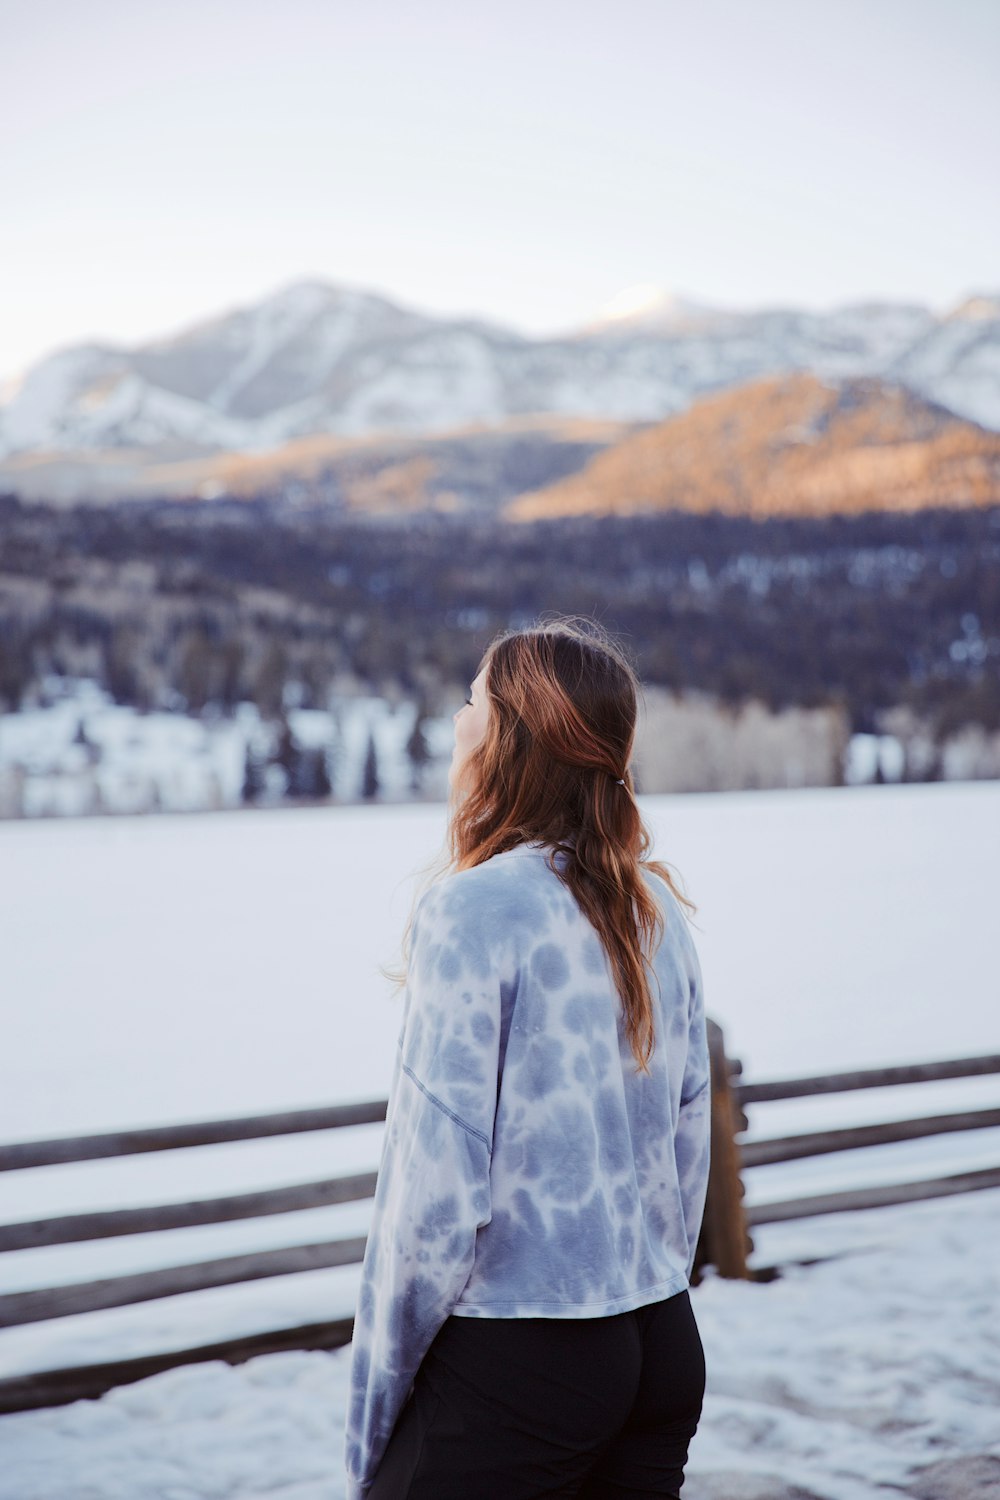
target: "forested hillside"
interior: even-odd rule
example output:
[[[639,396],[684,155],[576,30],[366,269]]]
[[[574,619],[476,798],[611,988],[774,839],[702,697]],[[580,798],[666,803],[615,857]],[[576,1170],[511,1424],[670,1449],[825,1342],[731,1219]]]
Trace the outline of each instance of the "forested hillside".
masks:
[[[48,672],[92,675],[122,703],[196,710],[208,702],[255,701],[265,714],[278,713],[286,682],[301,683],[303,703],[320,703],[346,679],[420,698],[433,710],[441,689],[468,681],[491,634],[547,610],[590,613],[627,638],[645,681],[682,691],[697,688],[734,705],[755,698],[773,707],[843,703],[855,732],[870,729],[877,710],[904,703],[931,719],[939,735],[967,722],[1000,727],[1000,508],[756,521],[713,514],[562,520],[511,527],[487,518],[420,515],[405,522],[359,518],[248,501],[195,505],[148,501],[106,509],[52,509],[0,496],[0,700],[14,711]]]

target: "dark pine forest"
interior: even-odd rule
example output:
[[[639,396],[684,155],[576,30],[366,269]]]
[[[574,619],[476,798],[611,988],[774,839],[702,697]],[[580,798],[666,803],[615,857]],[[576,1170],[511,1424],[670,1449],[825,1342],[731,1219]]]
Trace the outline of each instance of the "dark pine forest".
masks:
[[[136,501],[109,507],[49,507],[0,496],[0,704],[13,712],[46,672],[88,671],[123,704],[188,710],[254,700],[264,714],[278,714],[286,682],[298,682],[303,706],[320,705],[347,673],[374,688],[418,696],[433,713],[437,695],[469,681],[485,644],[496,631],[552,611],[592,615],[624,639],[645,682],[675,689],[708,691],[731,705],[754,697],[773,707],[843,703],[855,732],[871,730],[878,710],[907,703],[942,736],[968,722],[1000,729],[1000,507],[756,520],[713,513],[574,519],[515,525],[484,516],[448,516],[427,512],[398,519],[260,500]]]

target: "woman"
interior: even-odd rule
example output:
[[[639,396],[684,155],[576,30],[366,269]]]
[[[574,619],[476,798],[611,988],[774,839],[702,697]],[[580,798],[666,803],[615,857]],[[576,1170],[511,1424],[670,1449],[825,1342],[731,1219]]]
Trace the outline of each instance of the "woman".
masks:
[[[419,899],[413,915],[404,1012],[355,1322],[346,1441],[348,1500],[530,1500],[544,1496],[602,1500],[677,1495],[704,1393],[704,1356],[687,1293],[706,1190],[709,1146],[709,1071],[701,972],[678,893],[665,866],[643,857],[651,844],[634,800],[628,768],[636,723],[637,679],[621,650],[592,622],[563,619],[499,636],[488,648],[456,723],[449,827],[450,867]]]

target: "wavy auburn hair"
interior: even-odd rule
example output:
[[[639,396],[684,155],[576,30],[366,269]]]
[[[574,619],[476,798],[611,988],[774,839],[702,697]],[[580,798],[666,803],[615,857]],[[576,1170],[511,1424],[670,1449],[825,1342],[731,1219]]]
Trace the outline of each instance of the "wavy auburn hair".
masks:
[[[665,864],[645,857],[652,844],[637,807],[629,764],[635,734],[639,682],[622,648],[594,620],[565,616],[497,636],[485,650],[478,671],[484,670],[488,713],[485,736],[461,765],[459,789],[452,788],[447,842],[451,870],[469,869],[521,843],[540,841],[553,846],[547,860],[595,928],[610,961],[622,1003],[626,1032],[640,1071],[645,1071],[655,1044],[652,1001],[647,970],[663,932],[662,913],[641,873],[642,868],[658,873],[678,900],[693,911],[698,908],[679,889]],[[556,850],[566,855],[562,870],[555,863]]]

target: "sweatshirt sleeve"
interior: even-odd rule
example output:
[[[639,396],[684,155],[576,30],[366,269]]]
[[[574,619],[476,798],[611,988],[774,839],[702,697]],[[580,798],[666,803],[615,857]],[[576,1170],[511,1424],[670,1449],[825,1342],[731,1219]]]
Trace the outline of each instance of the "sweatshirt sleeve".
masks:
[[[675,1156],[684,1213],[688,1250],[687,1276],[691,1276],[706,1199],[710,1152],[711,1096],[709,1055],[702,974],[696,952],[692,943],[689,949],[691,965],[687,1059],[684,1071],[675,1141]]]
[[[499,973],[488,921],[477,921],[465,890],[450,877],[431,887],[418,904],[413,925],[403,1015],[354,1325],[345,1438],[348,1500],[360,1500],[370,1487],[423,1356],[459,1298],[473,1267],[477,1230],[491,1219],[490,1166],[496,1105],[500,1023]]]

